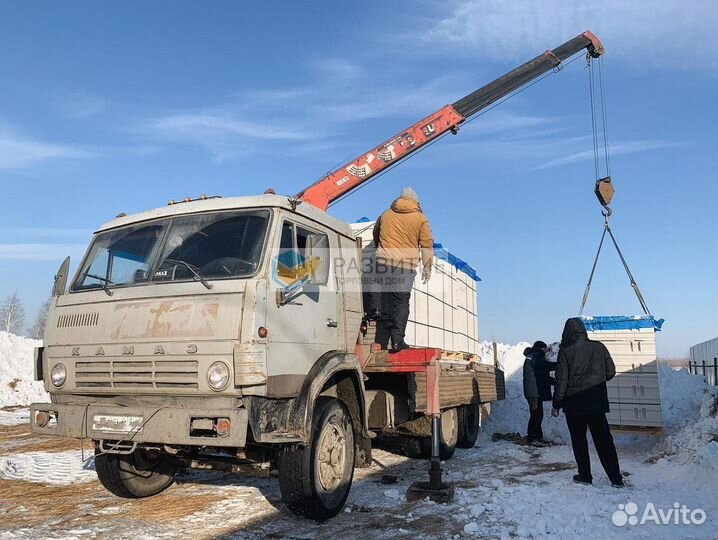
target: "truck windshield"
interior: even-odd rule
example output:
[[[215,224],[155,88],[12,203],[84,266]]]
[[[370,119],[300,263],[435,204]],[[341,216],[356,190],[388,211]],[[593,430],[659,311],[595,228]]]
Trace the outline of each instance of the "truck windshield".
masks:
[[[104,288],[151,282],[158,282],[246,277],[254,274],[258,269],[269,217],[269,210],[255,211],[229,211],[179,216],[121,228],[96,235],[72,289],[77,290]]]

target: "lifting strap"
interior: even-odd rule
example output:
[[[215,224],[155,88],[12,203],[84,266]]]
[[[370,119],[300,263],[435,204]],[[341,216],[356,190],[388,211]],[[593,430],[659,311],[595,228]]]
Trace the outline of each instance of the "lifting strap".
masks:
[[[650,316],[650,311],[619,247],[609,223],[609,218],[613,212],[608,206],[613,196],[613,188],[611,184],[610,161],[607,133],[607,119],[605,90],[601,57],[598,62],[598,83],[600,95],[600,102],[603,142],[603,151],[605,159],[605,168],[606,176],[602,178],[601,173],[599,129],[594,102],[594,89],[595,85],[591,57],[586,56],[589,81],[592,128],[595,173],[596,177],[595,193],[604,210],[601,212],[604,217],[604,228],[581,304],[579,314],[582,315],[588,299],[598,261],[607,232],[610,237],[629,279],[630,283],[645,314]]]
[[[647,315],[651,315],[638,285],[619,247],[608,221],[608,214],[604,213],[605,220],[604,224],[604,228],[588,281],[586,287],[580,308],[579,315],[582,315],[589,296],[590,290],[600,254],[602,249],[607,231],[622,263],[630,282],[631,287],[634,291],[643,311]]]

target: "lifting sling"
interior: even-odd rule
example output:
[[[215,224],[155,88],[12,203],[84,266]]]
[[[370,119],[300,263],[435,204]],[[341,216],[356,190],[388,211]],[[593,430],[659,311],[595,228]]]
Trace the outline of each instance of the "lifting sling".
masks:
[[[598,261],[607,233],[611,240],[623,265],[632,287],[644,313],[650,316],[650,312],[634,277],[617,242],[609,223],[609,219],[612,213],[609,205],[613,197],[614,192],[610,172],[610,159],[607,135],[607,120],[605,90],[602,65],[603,58],[598,58],[598,84],[600,96],[601,127],[603,142],[603,151],[605,162],[606,177],[601,177],[600,173],[601,165],[599,157],[600,152],[599,133],[599,128],[596,116],[596,108],[594,104],[594,91],[596,84],[594,78],[592,57],[587,55],[587,65],[589,80],[594,159],[596,182],[594,192],[599,202],[603,207],[602,214],[604,218],[604,227],[578,314],[582,315],[589,296]]]

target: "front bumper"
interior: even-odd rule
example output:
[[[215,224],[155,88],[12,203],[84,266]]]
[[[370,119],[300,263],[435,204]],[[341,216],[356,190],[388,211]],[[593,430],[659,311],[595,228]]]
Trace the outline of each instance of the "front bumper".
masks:
[[[166,407],[146,406],[126,407],[98,404],[73,404],[35,403],[31,406],[31,431],[36,434],[99,440],[126,441],[136,443],[225,447],[245,447],[247,437],[248,413],[244,408],[225,409],[188,409],[180,407]],[[226,418],[230,420],[230,429],[226,436],[211,436],[205,431],[192,430],[193,419]],[[135,420],[129,432],[102,424],[103,429],[95,429],[100,422],[95,420],[102,417],[141,418],[139,422]],[[37,424],[35,415],[38,411],[54,413],[55,421],[43,427]]]

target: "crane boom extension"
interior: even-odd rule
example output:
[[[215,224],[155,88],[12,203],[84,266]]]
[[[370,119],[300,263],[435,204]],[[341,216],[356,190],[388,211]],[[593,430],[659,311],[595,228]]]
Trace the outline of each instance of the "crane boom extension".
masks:
[[[311,204],[325,211],[332,202],[345,195],[382,171],[402,160],[415,151],[448,131],[457,133],[458,127],[470,117],[498,100],[559,65],[563,61],[585,48],[592,57],[599,57],[604,51],[602,44],[592,32],[586,31],[552,50],[547,51],[452,104],[447,105],[398,134],[382,144],[323,177],[300,193],[296,195],[297,199]]]

